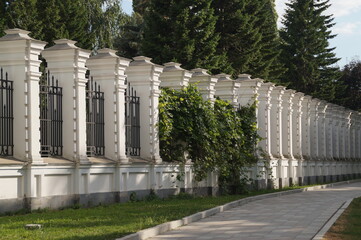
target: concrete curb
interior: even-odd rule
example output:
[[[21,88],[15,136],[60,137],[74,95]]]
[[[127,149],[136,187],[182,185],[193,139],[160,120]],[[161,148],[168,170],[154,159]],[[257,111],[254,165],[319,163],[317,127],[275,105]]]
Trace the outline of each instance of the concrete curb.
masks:
[[[313,240],[322,240],[324,236],[327,232],[337,220],[341,215],[347,208],[349,206],[353,199],[349,199],[342,205],[341,206],[330,218],[320,230],[312,239]]]
[[[356,180],[352,180],[340,182],[321,185],[304,188],[300,189],[296,189],[287,191],[265,194],[241,199],[219,206],[200,212],[194,214],[181,219],[168,222],[146,229],[140,231],[126,236],[121,238],[117,238],[116,240],[145,240],[149,238],[153,237],[165,232],[172,230],[181,226],[189,224],[200,220],[213,215],[223,212],[232,208],[244,205],[251,202],[268,198],[278,197],[286,195],[321,189],[330,188],[340,185],[353,183],[361,181],[361,178]],[[324,229],[325,228],[328,223],[324,224]],[[345,204],[338,210],[340,211]],[[334,214],[335,217],[338,214]],[[338,215],[334,221],[338,218]],[[334,222],[330,225],[332,226]],[[326,233],[329,228],[327,228]],[[340,214],[345,210],[343,210]],[[319,233],[321,233],[322,229]]]

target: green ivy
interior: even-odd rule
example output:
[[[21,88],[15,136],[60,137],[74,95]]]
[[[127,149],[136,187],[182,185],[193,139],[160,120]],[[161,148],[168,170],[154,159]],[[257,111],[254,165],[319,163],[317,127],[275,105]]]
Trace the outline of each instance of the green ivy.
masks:
[[[232,193],[240,192],[238,187],[243,185],[242,181],[245,169],[257,162],[255,151],[255,147],[259,138],[257,131],[255,113],[256,104],[236,109],[228,102],[218,99],[212,104],[208,101],[204,101],[196,86],[191,85],[181,90],[163,89],[159,102],[160,120],[159,124],[160,138],[160,149],[163,160],[169,162],[176,162],[183,164],[190,160],[193,162],[193,170],[197,181],[204,179],[209,171],[218,171],[220,183],[224,189]]]

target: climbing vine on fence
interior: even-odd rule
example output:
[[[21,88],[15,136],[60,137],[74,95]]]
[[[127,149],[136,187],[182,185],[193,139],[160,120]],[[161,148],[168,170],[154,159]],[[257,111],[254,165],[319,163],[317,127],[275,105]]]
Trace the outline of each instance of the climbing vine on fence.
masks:
[[[217,171],[223,188],[232,192],[239,192],[238,187],[242,185],[242,174],[245,168],[257,162],[255,154],[255,148],[256,144],[259,139],[257,133],[255,113],[255,104],[235,109],[232,105],[225,101],[217,99],[213,105],[208,101],[204,101],[196,86],[191,85],[181,90],[163,89],[159,104],[160,118],[159,124],[161,155],[164,161],[184,164],[188,161],[192,161],[196,180],[200,181],[205,178],[209,171]]]

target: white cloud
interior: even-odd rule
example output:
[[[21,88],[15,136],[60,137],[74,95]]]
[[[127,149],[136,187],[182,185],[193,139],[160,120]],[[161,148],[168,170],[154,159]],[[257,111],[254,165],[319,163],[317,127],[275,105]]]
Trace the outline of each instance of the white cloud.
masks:
[[[358,22],[349,22],[337,24],[333,29],[333,33],[338,34],[345,34],[349,35],[360,34],[361,30],[361,23],[360,21]]]
[[[330,2],[331,6],[328,10],[328,14],[332,14],[336,17],[340,17],[347,16],[361,10],[361,0],[331,0]],[[290,2],[290,0],[276,0],[276,9],[280,17],[284,14],[286,5],[285,4],[286,2]]]
[[[361,8],[361,1],[359,0],[331,0],[330,3],[331,3],[331,7],[328,9],[328,13],[330,14],[334,14],[335,17],[342,17],[350,15],[360,10]]]

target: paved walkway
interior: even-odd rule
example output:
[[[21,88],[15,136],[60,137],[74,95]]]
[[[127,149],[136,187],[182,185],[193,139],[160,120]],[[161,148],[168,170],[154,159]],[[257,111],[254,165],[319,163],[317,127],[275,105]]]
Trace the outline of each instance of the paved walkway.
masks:
[[[361,196],[361,182],[342,185],[332,188],[315,190],[255,201],[229,210],[165,233],[150,239],[155,240],[217,240],[261,240],[266,239],[271,240],[312,239],[323,226],[342,205],[349,199]]]

